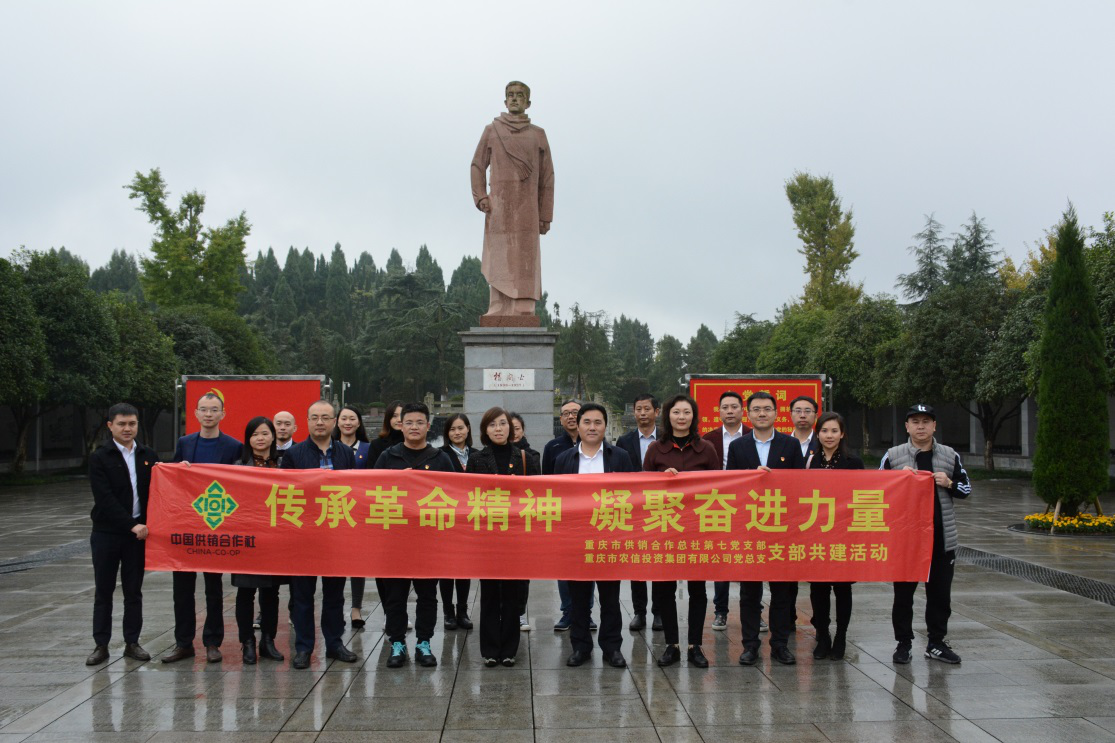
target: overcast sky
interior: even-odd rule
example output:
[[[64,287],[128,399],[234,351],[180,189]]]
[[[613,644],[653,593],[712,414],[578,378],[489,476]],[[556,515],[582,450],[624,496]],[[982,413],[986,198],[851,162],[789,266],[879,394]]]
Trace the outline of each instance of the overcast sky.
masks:
[[[484,125],[501,112],[504,83],[519,78],[532,86],[531,119],[547,131],[556,170],[556,206],[552,231],[543,238],[543,287],[564,309],[574,303],[647,321],[656,338],[668,332],[687,340],[702,322],[721,335],[737,311],[767,318],[803,289],[803,264],[782,185],[797,170],[831,175],[846,206],[853,208],[858,252],[851,274],[870,292],[894,292],[894,276],[909,269],[906,249],[931,211],[952,233],[974,210],[987,221],[1005,254],[1020,259],[1072,200],[1084,225],[1100,225],[1104,210],[1115,210],[1112,146],[1115,3],[1105,2],[607,2],[133,2],[12,2],[0,3],[0,253],[65,246],[97,268],[117,249],[146,251],[153,231],[122,188],[137,171],[160,167],[174,198],[194,188],[207,194],[206,223],[218,224],[244,209],[253,226],[247,255],[274,246],[281,263],[290,245],[326,253],[339,241],[350,261],[367,250],[381,267],[394,246],[409,264],[424,242],[449,276],[463,255],[480,255],[484,219],[471,202],[468,165]]]

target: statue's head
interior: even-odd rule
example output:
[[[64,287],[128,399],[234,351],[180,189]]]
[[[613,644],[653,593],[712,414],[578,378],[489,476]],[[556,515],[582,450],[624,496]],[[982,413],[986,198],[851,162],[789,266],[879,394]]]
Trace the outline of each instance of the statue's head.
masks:
[[[523,114],[530,106],[530,88],[526,84],[519,81],[511,81],[505,87],[505,104],[509,113],[516,114]]]

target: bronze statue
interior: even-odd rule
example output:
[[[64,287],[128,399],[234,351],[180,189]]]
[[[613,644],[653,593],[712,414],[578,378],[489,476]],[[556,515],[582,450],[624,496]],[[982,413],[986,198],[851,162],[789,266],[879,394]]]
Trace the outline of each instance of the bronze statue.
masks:
[[[502,114],[485,127],[471,164],[471,184],[474,203],[486,216],[481,270],[490,285],[489,311],[480,319],[480,325],[536,326],[535,303],[541,298],[540,235],[548,233],[553,214],[554,176],[549,146],[544,130],[530,123],[525,111],[531,106],[529,86],[514,80],[505,87],[507,113]],[[490,167],[490,178],[485,176]]]

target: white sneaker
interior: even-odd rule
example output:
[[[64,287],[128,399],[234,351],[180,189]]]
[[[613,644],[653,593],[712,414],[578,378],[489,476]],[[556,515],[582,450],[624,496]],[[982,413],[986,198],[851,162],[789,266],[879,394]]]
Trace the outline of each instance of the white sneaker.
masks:
[[[531,626],[527,620],[526,615],[521,615],[519,619],[519,625],[520,631],[526,632],[531,630]]]

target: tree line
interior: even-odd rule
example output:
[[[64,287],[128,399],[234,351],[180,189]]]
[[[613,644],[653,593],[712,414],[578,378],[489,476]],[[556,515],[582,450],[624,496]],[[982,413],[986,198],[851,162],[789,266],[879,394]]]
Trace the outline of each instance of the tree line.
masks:
[[[488,294],[477,257],[465,256],[448,279],[425,245],[409,264],[395,248],[381,267],[367,251],[350,260],[338,243],[328,256],[292,247],[281,257],[271,248],[248,260],[245,247],[252,226],[243,212],[214,227],[204,224],[205,195],[189,191],[174,204],[159,169],[136,175],[124,188],[155,231],[147,257],[115,251],[106,265],[93,269],[65,248],[38,251],[21,249],[0,263],[0,392],[17,422],[16,468],[22,467],[31,420],[62,404],[95,411],[123,398],[138,405],[148,436],[157,414],[173,405],[174,379],[179,374],[323,374],[352,383],[346,399],[365,404],[399,398],[420,399],[427,391],[449,398],[461,392],[463,352],[457,333],[470,327],[487,308]],[[767,374],[824,373],[833,378],[837,407],[871,409],[918,399],[959,404],[979,421],[986,442],[985,463],[992,468],[991,448],[1003,423],[1018,412],[1018,399],[1035,392],[1041,372],[1037,351],[1060,222],[1042,236],[1021,266],[1001,257],[991,229],[975,214],[951,233],[930,214],[909,249],[909,271],[895,278],[901,295],[868,295],[849,277],[857,255],[852,211],[844,208],[831,178],[796,172],[785,184],[806,277],[801,296],[786,303],[771,321],[740,310],[722,339],[703,323],[687,342],[668,334],[655,338],[646,322],[599,308],[561,307],[544,296],[536,308],[543,324],[560,333],[555,351],[555,378],[564,395],[621,403],[648,389],[663,399],[675,393],[685,373]],[[1083,256],[1101,318],[1109,389],[1115,377],[1115,217],[1107,213],[1101,229],[1087,230]],[[88,450],[96,430],[85,432]]]

